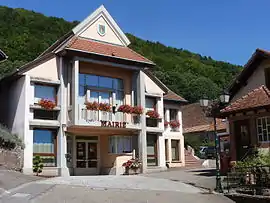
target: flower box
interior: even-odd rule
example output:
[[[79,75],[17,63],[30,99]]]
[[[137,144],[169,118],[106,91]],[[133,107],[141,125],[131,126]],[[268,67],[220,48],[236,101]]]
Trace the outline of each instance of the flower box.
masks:
[[[138,174],[140,171],[141,166],[141,162],[136,158],[137,159],[131,159],[124,163],[123,164],[122,166],[125,167],[125,171],[124,175],[129,175]]]
[[[148,117],[147,119],[146,117],[146,126],[149,127],[158,127],[158,125],[159,119],[152,118]]]
[[[41,107],[47,110],[51,110],[55,108],[56,107],[56,103],[55,102],[48,99],[41,99],[38,103]]]

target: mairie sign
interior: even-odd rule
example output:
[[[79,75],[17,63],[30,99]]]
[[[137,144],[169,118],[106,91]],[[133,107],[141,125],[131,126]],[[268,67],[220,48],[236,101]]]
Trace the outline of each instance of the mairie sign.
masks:
[[[127,122],[120,122],[106,121],[101,120],[100,123],[101,121],[101,127],[105,127],[120,128],[126,128]]]

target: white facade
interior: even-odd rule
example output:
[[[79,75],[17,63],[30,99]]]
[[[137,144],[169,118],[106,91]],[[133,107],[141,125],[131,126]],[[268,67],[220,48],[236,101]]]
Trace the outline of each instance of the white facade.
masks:
[[[141,172],[145,172],[153,170],[166,170],[166,165],[170,167],[184,166],[184,138],[182,132],[182,114],[179,102],[166,101],[163,98],[166,93],[167,88],[157,83],[146,74],[143,68],[135,65],[124,65],[113,62],[109,63],[101,60],[89,60],[89,58],[75,55],[66,57],[53,54],[53,55],[30,65],[19,73],[19,77],[8,83],[10,87],[8,94],[8,99],[5,105],[9,106],[7,114],[0,119],[14,132],[18,134],[23,140],[25,145],[24,154],[23,173],[32,174],[33,156],[40,155],[47,161],[43,173],[47,175],[56,175],[60,176],[98,174],[123,174],[122,164],[134,156],[136,154],[142,163]],[[74,29],[74,33],[85,37],[94,38],[126,47],[130,43],[124,34],[107,13],[105,7],[101,7]],[[97,99],[99,104],[102,99],[112,106],[116,104],[118,91],[123,91],[123,97],[122,104],[134,106],[142,106],[144,110],[142,115],[136,116],[119,112],[114,113],[86,109],[85,102],[90,102]],[[112,90],[106,87],[100,88],[96,85],[94,89],[88,84],[82,88],[87,88],[86,92],[81,92],[81,82],[88,79],[87,77],[98,77],[98,80],[113,81],[113,85],[122,81],[123,85],[121,90]],[[104,37],[96,34],[98,22],[102,22],[108,26],[109,34]],[[44,109],[40,104],[40,99],[50,99],[57,105],[52,109]],[[156,111],[159,115],[159,119],[152,119],[147,115],[147,111]],[[165,122],[174,121],[180,125],[172,129],[169,124],[164,129]],[[103,126],[102,121],[111,123],[107,126]],[[3,90],[0,95],[2,97],[7,92]],[[117,127],[113,125],[125,125],[125,127]],[[95,96],[98,92],[99,96]]]

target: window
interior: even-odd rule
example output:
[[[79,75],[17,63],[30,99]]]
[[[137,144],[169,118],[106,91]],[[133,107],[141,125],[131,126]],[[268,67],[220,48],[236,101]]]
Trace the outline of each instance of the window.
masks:
[[[145,104],[145,108],[148,110],[155,110],[156,103],[156,99],[152,97],[146,97]]]
[[[123,80],[121,79],[114,78],[101,76],[85,74],[79,74],[79,95],[81,96],[85,96],[87,90],[90,90],[90,101],[95,101],[105,103],[110,103],[113,94],[114,92],[116,96],[115,100],[116,99],[115,103],[118,105],[122,105],[123,104],[124,96],[124,89]]]
[[[34,156],[39,155],[43,160],[44,166],[53,167],[51,166],[56,166],[56,132],[52,130],[40,129],[34,129],[33,134],[33,154]]]
[[[171,140],[171,147],[172,157],[172,161],[179,161],[179,140]]]
[[[56,102],[56,88],[52,86],[40,85],[36,85],[38,84],[34,85],[34,97],[35,99],[34,103],[38,103],[40,99],[48,99],[52,101]]]
[[[175,109],[171,109],[169,110],[170,114],[170,120],[177,120],[177,110]]]
[[[257,129],[258,141],[261,142],[270,142],[270,117],[261,117],[263,118],[258,118],[257,121]]]
[[[131,153],[132,151],[132,136],[109,136],[109,153],[119,154],[126,153]]]

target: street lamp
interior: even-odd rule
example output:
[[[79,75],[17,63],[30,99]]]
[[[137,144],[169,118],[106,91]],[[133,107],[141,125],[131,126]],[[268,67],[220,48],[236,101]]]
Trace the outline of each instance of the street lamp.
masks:
[[[218,101],[212,101],[210,107],[209,112],[212,117],[213,117],[214,121],[214,127],[215,141],[216,159],[216,186],[215,190],[218,192],[222,193],[223,192],[221,183],[220,170],[220,158],[219,149],[220,149],[218,136],[217,133],[217,124],[216,119],[217,115],[222,107],[229,102],[229,94],[226,92],[224,90],[220,96]],[[209,105],[209,101],[206,97],[201,99],[200,100],[200,106],[204,108],[207,108]]]

